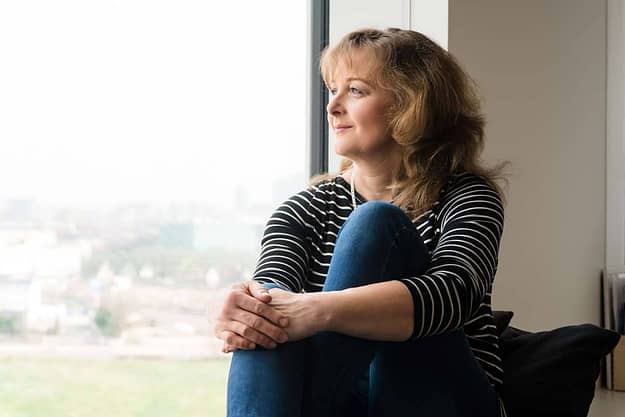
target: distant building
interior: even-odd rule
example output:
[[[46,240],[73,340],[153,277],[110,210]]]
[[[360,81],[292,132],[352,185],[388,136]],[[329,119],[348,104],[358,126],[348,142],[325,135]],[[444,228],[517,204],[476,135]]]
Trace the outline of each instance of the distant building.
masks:
[[[0,232],[0,275],[16,278],[51,278],[66,279],[80,274],[81,260],[85,255],[91,252],[91,245],[85,241],[75,241],[68,243],[58,240],[54,230],[13,227],[1,227]]]
[[[64,324],[67,316],[66,306],[63,304],[42,304],[42,289],[39,281],[31,280],[14,280],[5,278],[0,280],[0,316],[6,319],[9,318],[15,320],[16,331],[39,332],[58,332]]]
[[[138,273],[138,277],[144,280],[149,280],[154,279],[156,275],[155,270],[151,265],[143,265],[139,271]]]
[[[31,279],[21,280],[6,279],[0,279],[0,313],[11,313],[20,314],[25,316],[29,311],[38,308],[41,303],[41,287],[39,283]]]
[[[219,272],[216,268],[212,267],[206,272],[205,279],[206,284],[209,289],[215,289],[219,287],[220,281],[220,277]]]
[[[0,281],[0,316],[5,320],[11,320],[14,324],[10,325],[16,331],[27,330],[33,312],[39,309],[41,302],[41,286],[35,281],[28,279],[15,280],[5,278]]]

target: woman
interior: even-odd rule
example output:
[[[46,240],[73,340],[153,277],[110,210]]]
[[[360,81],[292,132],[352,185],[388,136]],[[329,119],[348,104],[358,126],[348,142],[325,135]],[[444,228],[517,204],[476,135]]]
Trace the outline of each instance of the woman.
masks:
[[[490,170],[480,165],[484,122],[471,81],[451,55],[420,33],[392,28],[385,31],[366,29],[349,33],[335,46],[324,51],[320,69],[332,96],[327,108],[328,120],[336,135],[335,152],[343,157],[339,173],[314,178],[309,187],[283,203],[271,217],[266,227],[254,280],[232,289],[225,302],[214,333],[224,341],[224,352],[234,351],[228,383],[228,416],[238,416],[438,416],[469,416],[492,417],[505,415],[498,391],[504,377],[490,302],[503,226],[502,193],[497,183],[502,166]]]

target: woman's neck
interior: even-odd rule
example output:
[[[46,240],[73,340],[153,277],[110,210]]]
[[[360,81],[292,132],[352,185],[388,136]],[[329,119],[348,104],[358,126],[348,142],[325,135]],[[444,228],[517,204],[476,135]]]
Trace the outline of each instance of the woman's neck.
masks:
[[[392,183],[392,173],[388,171],[375,172],[373,171],[366,171],[357,166],[353,165],[350,171],[353,178],[355,190],[368,201],[388,201],[392,200],[391,190],[385,188]]]
[[[393,199],[392,191],[386,187],[391,185],[396,174],[402,162],[403,152],[402,147],[393,142],[390,147],[383,152],[376,155],[370,155],[365,159],[357,158],[352,160],[352,165],[342,176],[348,183],[353,179],[354,189],[368,201],[384,201],[391,202]]]
[[[353,179],[354,189],[368,201],[392,201],[393,197],[391,190],[386,188],[392,184],[394,176],[394,170],[387,167],[383,169],[374,169],[361,164],[353,163],[351,167],[341,176],[349,183]]]

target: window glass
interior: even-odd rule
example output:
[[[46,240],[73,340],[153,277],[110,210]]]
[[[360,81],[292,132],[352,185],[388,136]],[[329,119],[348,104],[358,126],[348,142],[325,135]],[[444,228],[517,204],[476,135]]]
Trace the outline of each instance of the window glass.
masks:
[[[305,187],[307,30],[306,1],[235,2],[118,0],[100,1],[24,1],[0,3],[0,357],[0,414],[4,416],[144,416],[223,416],[227,359],[211,329],[224,293],[231,284],[250,277],[260,249],[260,241],[267,218],[283,200]]]

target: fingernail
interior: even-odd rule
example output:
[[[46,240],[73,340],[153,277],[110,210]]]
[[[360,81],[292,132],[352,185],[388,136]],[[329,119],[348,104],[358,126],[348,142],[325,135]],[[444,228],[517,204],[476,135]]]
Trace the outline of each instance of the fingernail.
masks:
[[[269,344],[269,348],[272,349],[276,348],[277,344],[273,342],[270,342]]]
[[[253,343],[249,343],[248,346],[249,349],[255,349],[256,345]]]
[[[284,327],[288,325],[288,319],[286,318],[282,318],[279,320],[279,324]]]
[[[288,340],[288,336],[285,334],[283,334],[279,336],[279,341],[282,343],[286,342]]]

